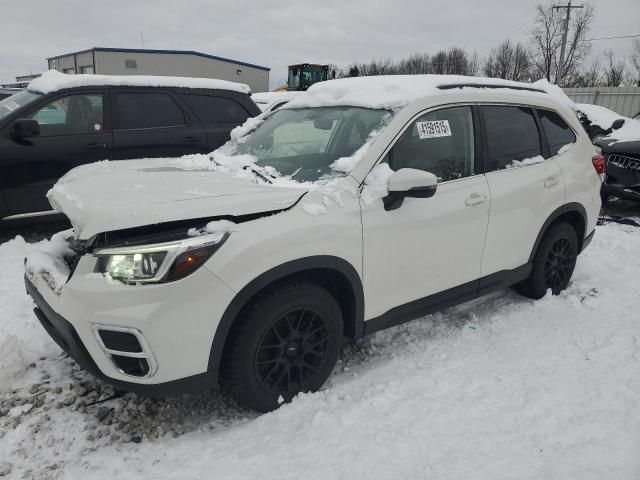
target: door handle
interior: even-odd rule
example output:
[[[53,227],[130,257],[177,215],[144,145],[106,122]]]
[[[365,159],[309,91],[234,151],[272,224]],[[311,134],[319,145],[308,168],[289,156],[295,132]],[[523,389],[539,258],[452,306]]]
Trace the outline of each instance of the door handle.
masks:
[[[89,149],[103,149],[107,148],[107,145],[103,143],[93,142],[95,143],[90,143],[86,145],[86,148]]]
[[[200,141],[200,138],[195,136],[187,136],[183,138],[183,141],[190,143],[195,143]]]
[[[555,186],[559,183],[559,181],[558,177],[554,176],[549,176],[551,177],[546,178],[544,182],[544,187],[547,188],[551,188]]]
[[[487,200],[487,196],[485,194],[477,193],[472,193],[465,201],[465,205],[468,206],[473,206],[484,202]]]

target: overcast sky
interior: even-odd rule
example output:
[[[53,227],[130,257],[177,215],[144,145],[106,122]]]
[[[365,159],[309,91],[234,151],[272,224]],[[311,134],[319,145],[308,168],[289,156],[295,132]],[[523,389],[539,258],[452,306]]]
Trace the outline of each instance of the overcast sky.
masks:
[[[96,47],[140,48],[140,30],[144,31],[144,48],[195,50],[266,66],[272,69],[270,75],[272,86],[286,79],[286,65],[302,62],[334,63],[340,65],[377,58],[399,59],[416,52],[434,53],[439,49],[456,45],[485,54],[504,39],[526,40],[535,15],[536,0],[437,1],[433,0],[318,0],[314,1],[248,0],[156,0],[152,1],[110,0],[100,2],[81,0],[34,0],[11,2],[5,0],[1,9],[0,43],[3,47],[0,57],[0,81],[15,81],[15,76],[46,70],[46,57]],[[591,38],[640,33],[640,0],[590,0],[595,9],[595,17],[590,34]],[[612,48],[621,55],[630,55],[632,39],[593,42],[594,54]]]

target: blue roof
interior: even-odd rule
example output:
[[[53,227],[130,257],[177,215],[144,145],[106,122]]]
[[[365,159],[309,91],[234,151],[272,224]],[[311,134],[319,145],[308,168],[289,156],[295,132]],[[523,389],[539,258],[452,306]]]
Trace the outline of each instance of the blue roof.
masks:
[[[143,53],[148,54],[169,54],[190,55],[227,62],[267,71],[270,71],[270,68],[263,66],[235,60],[219,56],[211,55],[196,51],[178,50],[150,49],[110,48],[106,47],[94,47],[89,49],[48,58],[47,60],[50,60],[72,55],[94,51],[105,52]]]

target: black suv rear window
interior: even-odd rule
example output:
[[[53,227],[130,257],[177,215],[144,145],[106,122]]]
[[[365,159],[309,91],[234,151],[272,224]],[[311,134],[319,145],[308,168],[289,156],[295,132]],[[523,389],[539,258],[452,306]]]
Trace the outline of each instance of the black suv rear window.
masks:
[[[250,115],[238,102],[228,98],[216,96],[187,94],[184,97],[189,105],[196,113],[204,123],[244,123]]]
[[[559,150],[565,145],[575,143],[576,137],[573,131],[561,117],[556,112],[545,110],[538,110],[538,114],[548,142],[551,156],[557,155]]]
[[[487,160],[486,171],[493,171],[503,169],[512,164],[514,160],[519,161],[541,155],[541,146],[539,133],[532,109],[527,107],[513,106],[481,106],[480,110],[483,118],[488,157]]]
[[[156,93],[116,93],[118,113],[118,128],[122,130],[131,129],[156,128],[185,125],[184,113],[174,101],[169,94],[158,92]]]

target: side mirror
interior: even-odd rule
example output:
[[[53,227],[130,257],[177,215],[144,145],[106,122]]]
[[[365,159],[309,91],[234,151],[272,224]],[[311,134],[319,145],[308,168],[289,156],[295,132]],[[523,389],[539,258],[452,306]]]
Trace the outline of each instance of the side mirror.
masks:
[[[17,119],[14,123],[12,127],[12,136],[19,139],[23,139],[35,137],[40,135],[40,128],[39,124],[36,120],[30,119]]]
[[[421,170],[409,168],[404,168],[393,173],[389,179],[388,188],[389,195],[383,199],[385,210],[389,211],[399,208],[402,204],[405,198],[429,198],[436,194],[437,186],[437,177],[432,173]]]
[[[621,118],[616,120],[612,123],[611,128],[612,130],[616,130],[621,128],[624,125],[625,121],[625,120]]]

